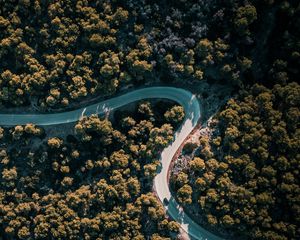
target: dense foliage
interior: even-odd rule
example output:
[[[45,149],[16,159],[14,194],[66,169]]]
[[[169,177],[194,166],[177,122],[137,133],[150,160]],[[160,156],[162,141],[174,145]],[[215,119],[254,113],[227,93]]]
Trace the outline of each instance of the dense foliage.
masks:
[[[299,225],[300,205],[299,198],[300,194],[299,183],[299,126],[300,86],[295,82],[299,80],[300,58],[300,32],[298,27],[300,19],[299,1],[226,1],[216,16],[222,16],[223,21],[219,24],[214,17],[209,23],[215,22],[216,26],[208,25],[208,39],[216,39],[216,35],[229,46],[225,56],[231,56],[229,64],[223,66],[221,76],[216,79],[227,78],[233,83],[237,80],[242,90],[237,94],[237,98],[230,100],[221,113],[215,116],[212,134],[200,139],[201,144],[194,158],[181,172],[175,171],[172,177],[172,188],[177,194],[177,199],[190,211],[190,204],[197,209],[196,220],[203,223],[197,216],[204,215],[206,223],[224,233],[224,229],[235,234],[234,238],[239,237],[253,239],[296,239],[300,238]],[[202,39],[199,43],[206,48],[200,52],[208,53],[208,49],[216,50],[216,45]],[[204,77],[211,77],[207,73]]]
[[[174,238],[178,231],[178,224],[167,219],[162,205],[151,191],[153,178],[156,174],[156,170],[159,164],[158,156],[160,151],[173,140],[173,126],[164,119],[164,112],[168,113],[179,106],[169,107],[160,103],[152,109],[150,102],[144,102],[131,114],[122,111],[115,116],[121,124],[116,125],[106,119],[101,119],[96,116],[84,117],[71,128],[72,132],[65,139],[53,136],[47,138],[45,129],[30,124],[8,128],[0,128],[0,233],[1,239],[149,239],[158,240]]]
[[[111,95],[119,89],[132,83],[137,84],[159,81],[176,81],[182,83],[187,81],[212,80],[239,86],[271,77],[276,78],[278,82],[284,82],[289,78],[295,79],[299,70],[299,32],[297,27],[299,23],[299,9],[296,1],[241,1],[237,0],[225,1],[216,0],[210,1],[197,0],[189,1],[158,1],[154,0],[128,1],[94,0],[67,1],[54,0],[48,1],[12,0],[8,1],[0,0],[0,104],[6,106],[37,105],[41,111],[51,107],[64,107],[85,97]]]
[[[124,33],[129,31],[128,18],[129,12],[121,7],[114,7],[107,1],[54,1],[1,1],[0,6],[0,99],[2,104],[9,105],[22,105],[32,103],[38,103],[42,109],[53,106],[67,106],[70,101],[78,100],[87,96],[113,94],[118,86],[129,82],[134,73],[142,73],[150,71],[153,66],[146,61],[151,53],[151,49],[146,39],[141,36],[134,37],[134,45],[136,49],[131,49]],[[120,69],[128,66],[132,71],[132,75]]]
[[[243,92],[238,100],[230,100],[224,110],[219,113],[214,122],[214,129],[211,138],[202,137],[200,151],[189,164],[189,168],[185,171],[173,176],[173,187],[177,192],[178,200],[185,205],[194,204],[198,211],[206,215],[209,224],[223,227],[240,235],[244,235],[252,239],[300,239],[300,198],[299,176],[300,166],[299,158],[300,136],[299,126],[300,120],[300,86],[294,82],[285,86],[276,85],[270,90],[260,85],[254,85],[249,92]]]
[[[216,82],[232,86],[237,94],[215,118],[212,138],[201,139],[200,152],[182,172],[177,172],[172,178],[172,187],[177,193],[177,200],[185,206],[195,206],[201,214],[207,216],[206,222],[220,229],[226,229],[248,239],[300,239],[299,226],[299,87],[298,83],[300,66],[300,6],[298,0],[125,0],[0,0],[0,110],[13,107],[28,106],[30,110],[46,111],[55,108],[74,107],[78,103],[112,95],[128,87],[161,82],[183,86],[188,83],[196,85],[199,81]],[[166,220],[161,207],[149,192],[158,162],[158,152],[171,141],[172,129],[178,126],[184,117],[183,108],[176,106],[163,111],[152,109],[150,103],[144,102],[132,116],[116,117],[116,124],[94,117],[82,119],[75,127],[75,134],[64,139],[60,136],[48,137],[41,128],[29,125],[0,130],[1,183],[0,202],[0,234],[12,239],[45,234],[50,238],[121,238],[166,237],[177,230],[175,224]],[[183,150],[193,153],[195,146],[190,143]],[[44,177],[44,171],[49,171],[49,177]]]

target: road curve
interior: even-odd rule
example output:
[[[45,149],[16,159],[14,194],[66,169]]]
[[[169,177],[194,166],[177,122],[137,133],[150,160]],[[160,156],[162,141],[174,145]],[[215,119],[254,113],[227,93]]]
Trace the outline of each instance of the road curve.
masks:
[[[162,151],[161,156],[162,166],[154,180],[154,187],[158,197],[163,204],[170,216],[182,226],[180,227],[194,239],[202,240],[206,239],[211,240],[219,240],[220,238],[202,228],[190,218],[185,213],[180,206],[172,196],[169,188],[167,176],[168,176],[168,169],[171,163],[172,158],[183,141],[191,132],[197,124],[200,118],[200,106],[196,97],[190,92],[180,88],[168,87],[150,87],[132,91],[120,96],[116,97],[79,109],[71,111],[59,113],[39,114],[0,114],[0,125],[22,125],[28,123],[32,123],[38,125],[51,125],[60,124],[78,121],[83,115],[88,116],[92,114],[102,114],[130,103],[144,99],[161,98],[175,101],[184,107],[185,113],[185,118],[183,123],[180,128],[176,131],[173,143]],[[164,199],[168,200],[168,204]]]

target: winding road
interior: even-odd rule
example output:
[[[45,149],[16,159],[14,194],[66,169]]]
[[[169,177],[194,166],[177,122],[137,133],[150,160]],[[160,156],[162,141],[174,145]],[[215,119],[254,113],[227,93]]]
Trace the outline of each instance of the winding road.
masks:
[[[187,215],[176,201],[171,195],[168,183],[168,170],[174,155],[181,144],[192,131],[199,121],[201,113],[199,103],[196,97],[190,92],[181,88],[167,87],[149,87],[130,92],[120,96],[116,97],[79,109],[71,111],[59,113],[41,114],[0,114],[0,125],[22,125],[28,123],[32,123],[38,125],[51,125],[60,124],[78,121],[83,115],[88,116],[92,114],[102,114],[130,103],[144,99],[160,98],[165,99],[169,99],[175,101],[184,107],[185,111],[185,118],[183,123],[180,128],[176,131],[173,143],[162,151],[161,156],[162,166],[154,180],[154,188],[160,201],[162,202],[168,213],[174,220],[178,222],[183,230],[188,233],[192,239],[205,240],[203,239],[214,240],[219,240],[220,238],[202,228]]]

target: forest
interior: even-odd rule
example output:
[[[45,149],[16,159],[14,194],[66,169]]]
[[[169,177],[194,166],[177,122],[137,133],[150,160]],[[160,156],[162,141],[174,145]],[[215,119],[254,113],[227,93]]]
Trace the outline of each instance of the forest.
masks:
[[[268,2],[247,1],[248,5],[238,8],[232,23],[233,31],[231,36],[236,36],[235,40],[231,39],[231,47],[234,41],[237,50],[246,54],[248,60],[243,62],[250,66],[243,74],[245,78],[239,78],[243,85],[237,88],[236,96],[230,99],[220,112],[214,116],[210,126],[211,130],[210,134],[200,137],[200,143],[189,163],[179,171],[173,171],[171,178],[171,186],[179,202],[193,215],[195,220],[223,236],[236,239],[269,239],[276,240],[299,239],[300,235],[300,193],[299,180],[300,162],[299,156],[300,136],[299,128],[300,112],[300,87],[298,83],[300,62],[300,32],[296,25],[300,23],[300,5],[296,1]],[[250,24],[255,21],[256,25]]]
[[[206,220],[210,225],[225,229],[226,231],[235,232],[237,236],[245,236],[251,239],[298,239],[299,235],[300,215],[300,205],[299,196],[300,192],[299,181],[300,162],[299,155],[300,137],[299,126],[300,114],[299,110],[300,98],[300,86],[294,82],[285,86],[276,85],[271,89],[256,84],[247,92],[243,92],[238,99],[228,101],[226,108],[217,115],[212,123],[212,133],[211,137],[204,136],[200,137],[200,147],[186,169],[172,176],[172,187],[177,193],[178,201],[187,206],[191,205],[198,210],[200,214],[206,216]]]
[[[255,82],[269,83],[271,78],[280,83],[286,82],[288,77],[295,81],[298,72],[299,50],[297,27],[299,11],[296,1],[277,3],[270,1],[241,1],[233,0],[224,2],[219,0],[208,1],[158,1],[154,0],[128,1],[90,1],[84,0],[76,1],[68,0],[62,1],[0,0],[0,103],[3,109],[15,106],[32,106],[39,111],[46,111],[53,108],[64,108],[88,98],[111,95],[132,83],[136,86],[159,81],[181,83],[206,79],[211,82],[219,82],[239,87]]]
[[[295,240],[300,238],[300,165],[299,152],[300,88],[299,84],[300,58],[300,4],[298,0],[125,0],[0,0],[0,113],[13,112],[59,112],[92,102],[96,99],[106,99],[134,88],[156,85],[169,85],[192,89],[202,82],[232,87],[233,92],[228,101],[213,117],[209,136],[200,136],[199,145],[186,152],[193,158],[187,165],[171,173],[170,186],[176,199],[197,223],[226,238],[233,239]],[[152,191],[153,181],[159,167],[159,153],[174,139],[173,135],[184,119],[183,107],[167,102],[142,101],[131,111],[123,109],[114,113],[112,118],[97,116],[84,117],[75,124],[49,129],[29,123],[12,127],[0,126],[0,239],[151,239],[155,240],[176,239],[180,226],[166,216],[164,208]]]
[[[139,104],[132,112],[124,111],[116,111],[113,122],[94,115],[90,117],[85,117],[69,127],[70,131],[65,139],[55,135],[49,137],[49,130],[30,124],[23,126],[19,125],[11,128],[0,128],[1,149],[0,154],[0,235],[0,239],[151,239],[156,240],[175,239],[178,229],[178,224],[166,217],[164,209],[151,190],[153,178],[160,163],[158,158],[159,152],[173,140],[173,131],[184,115],[182,108],[171,103],[159,102],[152,104],[146,101]],[[178,123],[168,121],[170,114],[181,111],[181,115],[171,118]],[[59,131],[66,127],[60,126]]]

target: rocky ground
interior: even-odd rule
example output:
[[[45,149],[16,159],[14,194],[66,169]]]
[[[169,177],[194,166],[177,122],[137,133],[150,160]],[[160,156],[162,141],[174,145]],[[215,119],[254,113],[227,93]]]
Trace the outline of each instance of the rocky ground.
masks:
[[[198,84],[186,89],[188,89],[195,93],[200,102],[202,115],[201,117],[201,121],[191,134],[181,146],[173,160],[169,170],[169,176],[177,173],[181,171],[187,167],[189,163],[193,158],[198,149],[200,142],[200,136],[209,138],[212,136],[213,124],[213,117],[232,96],[233,98],[233,89],[222,85],[217,84],[209,86],[207,82],[203,81]],[[192,211],[193,207],[189,207],[191,208],[185,210],[189,215],[192,218],[210,231],[217,232],[225,238],[230,237],[230,233],[220,232],[219,233],[218,229],[212,229],[211,226],[207,226],[206,222],[201,214],[197,214]],[[195,147],[193,151],[186,154],[183,149],[186,144],[193,144]],[[183,232],[181,235],[181,239],[190,239]]]

